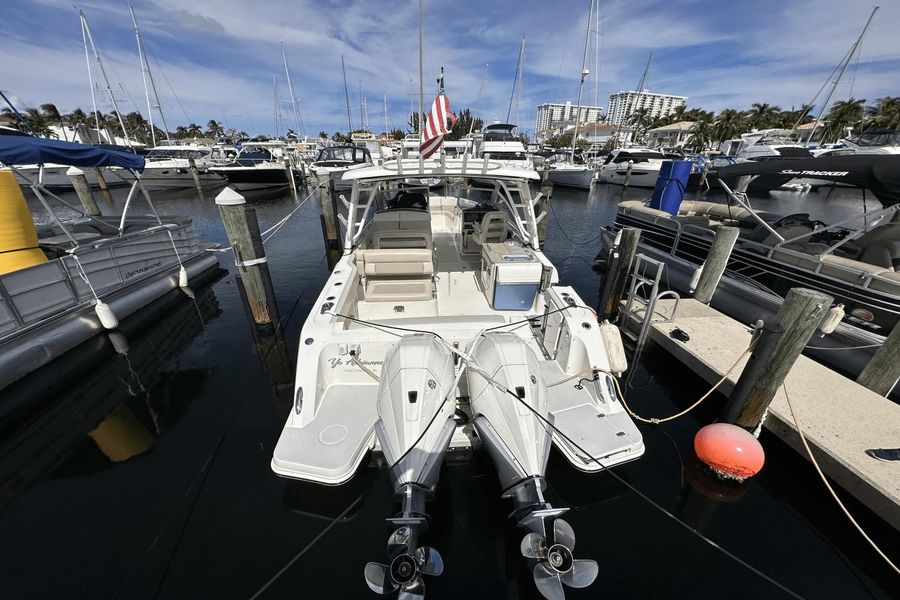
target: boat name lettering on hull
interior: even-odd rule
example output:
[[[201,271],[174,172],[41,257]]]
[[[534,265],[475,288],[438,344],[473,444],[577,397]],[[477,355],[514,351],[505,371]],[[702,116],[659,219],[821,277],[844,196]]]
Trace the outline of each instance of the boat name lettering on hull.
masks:
[[[328,358],[330,364],[330,368],[333,369],[343,366],[350,367],[345,370],[354,370],[358,371],[359,369],[349,360],[345,362],[341,357]],[[366,366],[382,366],[384,362],[383,360],[362,360],[358,359],[358,362]]]
[[[847,176],[850,171],[823,171],[801,170],[785,169],[779,172],[784,175],[809,176]]]
[[[162,260],[157,262],[153,263],[126,273],[124,277],[126,280],[136,275],[148,272],[157,268],[162,265]]]

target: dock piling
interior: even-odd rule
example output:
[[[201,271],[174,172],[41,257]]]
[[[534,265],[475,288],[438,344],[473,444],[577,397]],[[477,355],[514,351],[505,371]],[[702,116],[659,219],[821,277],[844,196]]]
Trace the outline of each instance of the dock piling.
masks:
[[[894,388],[900,375],[900,324],[895,326],[884,342],[856,379],[857,383],[882,396],[887,396]]]
[[[786,377],[833,302],[833,298],[820,292],[804,288],[791,288],[770,325],[765,325],[752,353],[735,386],[721,420],[749,429],[757,427]]]
[[[739,233],[739,229],[735,227],[725,226],[716,227],[716,233],[706,260],[701,268],[701,273],[693,295],[699,301],[705,304],[710,303],[721,278],[724,272]]]
[[[199,175],[198,169],[195,162],[195,158],[189,158],[189,167],[199,199],[204,201],[204,194]]]
[[[284,167],[287,173],[291,191],[294,202],[298,202],[298,196],[297,185],[294,171],[292,163],[290,159],[286,156],[283,161]]]
[[[229,240],[232,246],[238,271],[237,281],[245,296],[254,321],[258,326],[270,326],[278,320],[277,309],[271,278],[255,212],[252,208],[247,207],[245,198],[227,186],[215,199]]]
[[[105,201],[108,205],[113,206],[114,202],[101,168],[95,166],[94,170],[96,179],[98,183],[98,186]]]
[[[541,198],[537,206],[536,215],[545,214],[537,224],[538,238],[542,245],[546,237],[547,222],[549,217],[550,204],[553,187],[553,183],[549,178],[549,168],[545,165],[541,173],[541,184],[540,188]]]
[[[330,176],[327,187],[325,189],[325,194],[320,192],[321,206],[321,217],[324,243],[328,261],[329,269],[332,269],[336,263],[341,253],[341,246],[339,236],[339,228],[337,218],[336,197],[334,178]]]
[[[623,228],[619,233],[617,242],[614,246],[609,256],[605,283],[598,308],[598,320],[613,319],[617,314],[626,288],[628,277],[636,256],[641,230],[634,228]]]
[[[86,213],[93,216],[101,215],[101,212],[93,196],[90,185],[87,181],[84,171],[76,167],[71,167],[65,172],[70,180]]]

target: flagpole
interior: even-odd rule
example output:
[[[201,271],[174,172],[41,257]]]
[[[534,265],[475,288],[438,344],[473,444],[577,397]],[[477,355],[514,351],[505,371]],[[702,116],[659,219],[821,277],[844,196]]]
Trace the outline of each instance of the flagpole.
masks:
[[[423,9],[423,0],[419,0],[419,80],[419,115],[418,124],[419,142],[422,143],[423,139],[424,104],[424,70],[423,47],[423,30],[424,26]]]

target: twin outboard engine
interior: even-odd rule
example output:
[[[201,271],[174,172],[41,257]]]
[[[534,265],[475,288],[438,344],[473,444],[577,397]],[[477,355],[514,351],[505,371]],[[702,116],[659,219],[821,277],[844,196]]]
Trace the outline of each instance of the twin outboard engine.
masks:
[[[524,340],[513,333],[488,333],[469,348],[472,360],[467,374],[474,427],[496,466],[504,497],[511,498],[514,504],[513,516],[519,526],[528,531],[521,544],[521,552],[533,565],[534,581],[539,591],[549,600],[564,600],[563,584],[577,588],[589,586],[598,574],[598,564],[592,560],[575,560],[572,553],[576,539],[572,527],[558,516],[568,509],[554,509],[543,497],[545,471],[553,434],[547,389],[539,368],[539,360]]]
[[[443,564],[440,554],[433,548],[418,545],[419,536],[427,530],[426,500],[431,497],[437,484],[441,465],[455,427],[454,415],[456,406],[454,361],[449,349],[434,336],[425,334],[405,335],[387,354],[381,373],[377,401],[378,420],[375,426],[375,432],[390,469],[389,475],[395,491],[402,503],[402,512],[386,521],[395,528],[388,541],[388,564],[369,562],[365,568],[366,582],[373,591],[383,594],[399,591],[398,597],[403,600],[424,599],[424,583],[421,574],[436,576],[443,572]]]

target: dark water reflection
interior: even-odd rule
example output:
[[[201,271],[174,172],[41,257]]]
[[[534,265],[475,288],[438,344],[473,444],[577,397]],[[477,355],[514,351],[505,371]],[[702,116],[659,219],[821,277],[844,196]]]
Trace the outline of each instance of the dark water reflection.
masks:
[[[388,530],[382,519],[396,512],[386,474],[367,467],[347,486],[329,488],[278,479],[268,466],[290,400],[293,357],[303,321],[327,275],[317,202],[308,202],[267,247],[285,339],[258,338],[249,325],[236,288],[229,255],[221,255],[225,276],[197,290],[196,305],[177,292],[121,326],[128,348],[122,354],[105,334],[2,393],[0,434],[0,598],[249,598],[300,552],[304,552],[260,597],[267,598],[372,598],[361,573],[365,561],[382,559]],[[839,514],[807,463],[766,433],[767,465],[759,477],[743,487],[718,484],[695,467],[691,450],[693,433],[716,416],[721,399],[714,398],[689,417],[655,428],[641,426],[647,447],[646,456],[616,472],[664,508],[804,598],[900,598],[899,585]],[[573,507],[566,517],[578,535],[577,556],[598,559],[601,573],[591,589],[567,590],[569,598],[787,598],[791,596],[710,546],[606,474],[588,476],[575,472],[554,453],[548,471],[551,501]],[[522,535],[511,525],[490,461],[479,453],[467,464],[444,467],[427,542],[442,551],[446,574],[428,581],[428,598],[538,598],[517,548]],[[600,282],[590,267],[599,246],[599,226],[612,220],[622,189],[598,186],[589,194],[556,189],[545,249],[562,276],[590,304],[596,304]],[[704,391],[703,384],[665,357],[651,352],[637,365],[628,400],[639,413],[663,416],[683,408]],[[820,195],[781,193],[758,201],[760,208],[784,213],[805,212],[828,222],[862,209],[857,195],[839,191],[826,203]],[[192,215],[199,235],[211,243],[228,244],[213,202],[183,194],[155,195],[160,213]],[[252,199],[263,230],[296,206],[289,196]],[[850,499],[849,506],[892,556],[900,555],[896,534]],[[645,190],[628,190],[627,198],[645,198]]]

